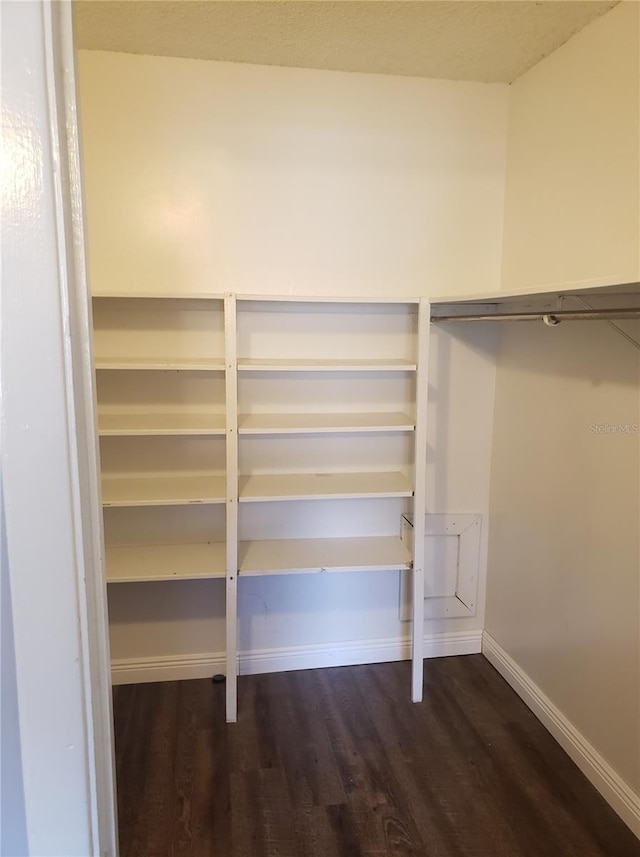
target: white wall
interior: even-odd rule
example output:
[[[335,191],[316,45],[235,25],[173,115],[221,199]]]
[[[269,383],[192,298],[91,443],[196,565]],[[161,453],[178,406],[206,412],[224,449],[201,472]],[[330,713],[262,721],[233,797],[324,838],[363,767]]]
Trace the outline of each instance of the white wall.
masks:
[[[594,433],[592,425],[640,423],[639,351],[602,323],[566,323],[556,327],[505,325],[498,360],[491,488],[491,518],[486,630],[614,771],[636,792],[640,791],[640,559],[638,525],[640,518],[640,434]],[[621,279],[637,280],[640,232],[638,212],[639,138],[639,11],[637,3],[624,3],[596,21],[511,86],[503,286],[518,287],[620,274]]]
[[[620,282],[637,280],[640,262],[639,229],[640,184],[639,163],[639,5],[627,0],[589,25],[558,50],[532,68],[510,87],[508,138],[508,178],[506,190],[502,285],[511,289],[580,280],[613,278]]]
[[[97,291],[153,290],[342,295],[411,295],[495,289],[499,281],[504,187],[507,87],[89,52],[81,52],[79,65],[92,290]],[[240,648],[256,650],[314,645],[324,648],[348,641],[397,640],[409,631],[398,619],[398,575],[380,573],[243,581],[240,590]],[[430,455],[428,512],[487,512],[494,367],[492,331],[435,331],[433,384],[437,394],[429,434],[441,451]],[[112,651],[115,661],[223,651],[223,584],[213,581],[111,587]],[[476,618],[427,622],[427,631],[479,631],[483,623],[483,591]],[[483,540],[481,569],[483,590],[486,544]]]
[[[82,51],[79,60],[92,287],[94,291],[158,288],[263,293],[417,295],[495,288],[500,272],[507,87],[501,86],[246,65]]]
[[[497,387],[491,497],[490,556],[486,629],[588,740],[637,791],[640,785],[639,726],[640,721],[639,552],[640,434],[594,433],[591,426],[640,423],[640,365],[636,349],[604,325],[586,322],[562,324],[558,329],[508,327],[501,348]]]

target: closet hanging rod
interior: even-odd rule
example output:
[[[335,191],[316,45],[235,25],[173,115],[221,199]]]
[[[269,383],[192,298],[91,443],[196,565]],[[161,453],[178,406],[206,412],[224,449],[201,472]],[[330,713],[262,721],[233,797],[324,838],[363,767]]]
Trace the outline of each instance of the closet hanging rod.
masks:
[[[431,321],[435,323],[450,323],[480,321],[528,321],[541,320],[554,323],[562,321],[587,320],[640,319],[640,308],[631,308],[628,309],[576,310],[538,311],[528,311],[485,314],[475,314],[457,315],[453,314],[432,316]]]

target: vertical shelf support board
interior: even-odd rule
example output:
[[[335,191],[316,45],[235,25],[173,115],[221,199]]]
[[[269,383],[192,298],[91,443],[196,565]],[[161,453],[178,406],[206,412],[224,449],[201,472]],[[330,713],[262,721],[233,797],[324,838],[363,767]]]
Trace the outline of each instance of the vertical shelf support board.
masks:
[[[224,308],[225,338],[226,440],[226,701],[226,722],[236,722],[237,716],[238,637],[237,632],[237,588],[238,566],[238,437],[237,414],[236,300],[234,295],[225,295]]]
[[[423,700],[424,640],[424,601],[425,579],[424,561],[425,557],[424,532],[426,507],[426,463],[429,347],[430,339],[430,304],[428,298],[421,298],[418,310],[418,345],[416,385],[416,419],[414,465],[414,543],[413,547],[412,638],[412,667],[411,696],[413,702],[419,702]]]

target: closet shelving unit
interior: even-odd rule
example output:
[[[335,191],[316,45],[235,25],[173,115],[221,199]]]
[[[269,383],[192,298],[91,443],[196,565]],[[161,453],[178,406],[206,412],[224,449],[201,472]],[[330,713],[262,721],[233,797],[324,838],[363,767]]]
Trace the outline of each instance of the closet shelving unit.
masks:
[[[454,298],[410,299],[138,294],[94,296],[94,324],[108,583],[226,578],[227,634],[227,720],[237,717],[238,629],[237,608],[238,580],[242,577],[360,571],[412,571],[412,700],[422,699],[424,588],[424,533],[416,532],[412,555],[400,539],[401,514],[412,513],[418,530],[425,517],[425,468],[429,323],[541,319],[551,327],[564,320],[602,319],[637,344],[625,321],[640,318],[640,285],[612,280]]]
[[[427,376],[429,313],[427,300],[183,295],[94,296],[94,322],[108,583],[226,577],[227,720],[237,717],[238,634],[237,597],[241,577],[359,571],[413,571],[412,699],[422,699],[424,539],[416,538],[413,556],[401,540],[401,515],[411,511],[424,522]],[[175,520],[178,507],[212,506],[224,515],[195,540]],[[201,466],[193,446],[206,458],[217,444],[216,468]],[[153,522],[162,505],[167,514]],[[114,512],[126,516],[111,523]]]
[[[223,463],[226,426],[224,407],[224,323],[221,297],[146,295],[93,295],[95,361],[98,393],[98,431],[100,439],[102,470],[102,499],[105,521],[107,583],[112,584],[224,577],[226,551],[224,525],[226,485]],[[208,520],[193,521],[189,506],[212,509]],[[179,517],[185,527],[172,523],[180,506],[187,514]]]
[[[227,331],[230,399],[236,411],[227,415],[231,433],[237,440],[237,453],[229,462],[229,484],[236,482],[237,509],[228,518],[229,567],[238,569],[227,577],[227,720],[236,720],[237,632],[237,579],[261,575],[413,570],[416,612],[413,642],[413,697],[419,699],[422,693],[423,565],[421,551],[412,557],[401,540],[401,513],[409,505],[424,503],[426,392],[426,364],[428,353],[428,304],[419,300],[240,296],[229,306]]]

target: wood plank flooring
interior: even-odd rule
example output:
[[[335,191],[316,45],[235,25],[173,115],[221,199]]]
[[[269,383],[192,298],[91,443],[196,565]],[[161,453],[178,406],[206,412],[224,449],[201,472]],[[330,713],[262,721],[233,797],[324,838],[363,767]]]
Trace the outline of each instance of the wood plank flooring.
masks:
[[[628,830],[499,675],[481,655],[425,661],[425,702],[414,706],[409,700],[410,670],[408,662],[240,677],[239,722],[228,727],[224,721],[224,687],[206,680],[116,687],[114,697],[121,857],[473,857],[640,857],[640,843]]]

